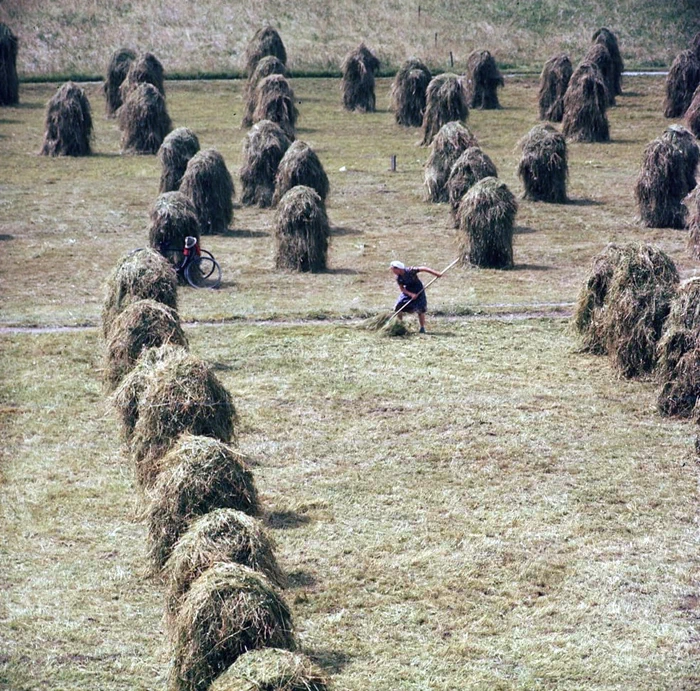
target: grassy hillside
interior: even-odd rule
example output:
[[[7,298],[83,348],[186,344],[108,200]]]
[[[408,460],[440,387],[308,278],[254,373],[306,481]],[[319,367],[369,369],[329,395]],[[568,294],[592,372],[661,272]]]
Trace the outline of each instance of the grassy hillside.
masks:
[[[388,70],[413,53],[425,59],[434,68],[448,68],[451,51],[459,68],[471,49],[488,47],[502,65],[539,70],[545,59],[557,51],[568,51],[575,60],[583,55],[593,30],[606,25],[619,35],[624,59],[633,67],[666,66],[700,27],[695,0],[652,2],[648,0],[623,0],[613,3],[590,0],[497,0],[481,3],[452,0],[350,0],[346,2],[316,2],[312,0],[284,3],[267,0],[251,3],[202,0],[197,2],[144,0],[138,2],[95,0],[6,0],[0,4],[0,21],[7,23],[20,38],[19,70],[24,77],[77,74],[101,75],[113,50],[125,46],[156,53],[170,74],[233,73],[242,70],[242,55],[250,35],[267,21],[278,27],[287,46],[291,68],[300,71],[336,70],[344,54],[362,39],[377,51]]]

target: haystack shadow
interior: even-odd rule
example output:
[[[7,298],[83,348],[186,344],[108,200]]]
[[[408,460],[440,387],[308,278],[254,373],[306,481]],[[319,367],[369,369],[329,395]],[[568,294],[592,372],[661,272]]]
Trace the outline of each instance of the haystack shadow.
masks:
[[[352,657],[343,651],[324,648],[317,648],[315,649],[308,649],[304,650],[307,656],[320,667],[332,674],[339,674],[348,664],[351,661]]]
[[[339,236],[358,235],[362,235],[364,231],[358,229],[340,226],[331,226],[330,229],[331,236]]]
[[[296,528],[311,523],[310,517],[291,510],[270,511],[265,518],[265,522],[268,527],[272,529],[279,529],[283,530]]]
[[[244,229],[237,229],[227,228],[226,231],[215,234],[219,237],[244,238],[254,238],[269,237],[270,233],[266,231],[259,231]]]

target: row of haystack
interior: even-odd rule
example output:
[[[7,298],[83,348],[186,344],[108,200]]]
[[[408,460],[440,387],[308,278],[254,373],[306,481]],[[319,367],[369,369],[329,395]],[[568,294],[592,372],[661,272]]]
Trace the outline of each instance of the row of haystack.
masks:
[[[209,688],[225,691],[256,688],[323,691],[328,686],[323,674],[304,656],[293,652],[297,647],[291,613],[282,593],[287,581],[274,555],[274,543],[263,526],[262,511],[253,476],[244,456],[234,448],[238,419],[231,395],[216,376],[212,365],[191,354],[178,316],[176,278],[166,259],[148,248],[124,256],[107,281],[102,328],[106,343],[105,381],[120,422],[124,444],[132,462],[138,484],[147,502],[148,552],[154,574],[162,577],[166,585],[165,614],[172,652],[169,680],[170,691],[196,691]]]

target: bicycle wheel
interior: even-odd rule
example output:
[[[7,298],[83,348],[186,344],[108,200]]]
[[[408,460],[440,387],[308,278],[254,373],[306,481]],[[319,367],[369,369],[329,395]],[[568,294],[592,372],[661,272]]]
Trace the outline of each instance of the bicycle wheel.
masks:
[[[218,264],[211,253],[208,250],[200,249],[202,259],[208,259],[212,262],[207,262],[200,267],[203,272],[204,278],[208,278],[215,271]],[[205,271],[204,271],[207,267],[211,268],[209,274],[204,275]]]
[[[205,256],[201,256],[193,259],[185,268],[185,276],[189,284],[196,288],[208,288],[213,289],[218,288],[221,282],[221,269],[218,263],[209,257]]]

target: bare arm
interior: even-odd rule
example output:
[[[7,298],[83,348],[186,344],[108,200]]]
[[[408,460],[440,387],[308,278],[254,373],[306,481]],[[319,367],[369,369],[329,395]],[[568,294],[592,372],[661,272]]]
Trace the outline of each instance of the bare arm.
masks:
[[[419,272],[425,272],[437,277],[441,277],[442,273],[434,270],[431,268],[426,266],[422,266],[417,268],[418,273]]]

